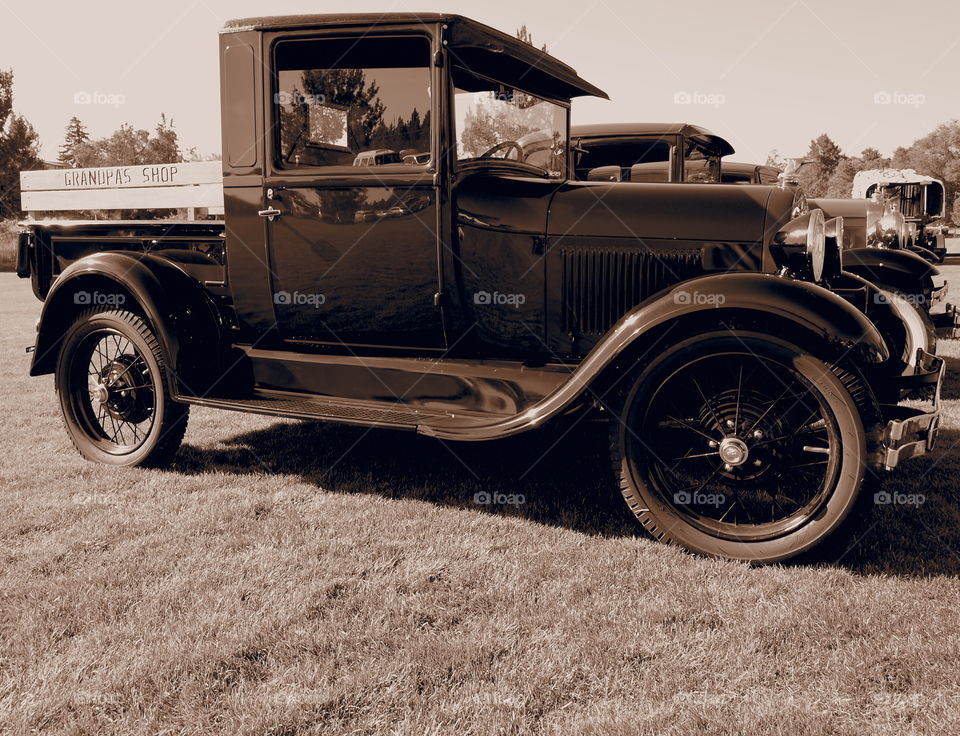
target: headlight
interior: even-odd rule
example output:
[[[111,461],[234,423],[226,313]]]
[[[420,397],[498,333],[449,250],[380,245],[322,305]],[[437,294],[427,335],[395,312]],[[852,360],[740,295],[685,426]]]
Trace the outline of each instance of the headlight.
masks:
[[[878,243],[881,247],[896,248],[904,247],[906,240],[906,232],[905,221],[902,214],[896,211],[887,211],[879,219],[877,223],[877,237]]]
[[[815,281],[823,279],[826,254],[826,236],[824,216],[822,210],[815,209],[791,220],[775,235],[771,244],[771,250],[777,265],[790,271],[799,278]]]
[[[908,222],[904,221],[904,239],[900,242],[902,242],[903,247],[911,247],[917,244],[918,237],[917,226],[915,222]]]
[[[839,275],[842,269],[841,260],[841,254],[844,238],[844,221],[842,217],[836,217],[826,221],[824,225],[825,233],[825,252],[823,272],[823,278],[829,278]]]

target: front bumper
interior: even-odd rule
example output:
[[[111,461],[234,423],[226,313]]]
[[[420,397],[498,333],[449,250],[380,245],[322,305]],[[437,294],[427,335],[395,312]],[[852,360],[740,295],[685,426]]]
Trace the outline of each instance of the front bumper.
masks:
[[[902,379],[912,389],[927,387],[932,389],[931,407],[917,408],[898,405],[883,405],[882,410],[886,423],[882,433],[882,462],[885,470],[893,470],[901,461],[926,454],[934,449],[940,428],[941,392],[946,365],[943,359],[921,349],[918,356],[918,366],[915,375]]]
[[[940,304],[945,302],[949,289],[949,284],[944,278],[941,283],[936,283],[941,279],[937,279],[930,295],[930,299],[929,312],[935,308]]]
[[[940,339],[955,339],[960,337],[960,308],[952,304],[947,304],[943,312],[929,315],[936,330],[937,337]]]

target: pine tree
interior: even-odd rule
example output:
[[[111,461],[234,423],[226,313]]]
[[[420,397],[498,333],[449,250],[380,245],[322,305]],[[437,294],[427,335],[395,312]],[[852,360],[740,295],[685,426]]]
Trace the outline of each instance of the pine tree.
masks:
[[[90,140],[90,137],[83,123],[74,115],[66,126],[64,142],[60,147],[58,158],[59,162],[71,167],[77,167],[76,150],[78,146]]]

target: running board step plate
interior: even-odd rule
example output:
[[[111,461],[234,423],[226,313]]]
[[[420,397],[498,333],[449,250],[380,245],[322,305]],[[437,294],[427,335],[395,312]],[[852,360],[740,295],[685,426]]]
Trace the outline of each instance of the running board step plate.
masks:
[[[178,399],[184,403],[222,409],[277,416],[335,422],[356,425],[416,430],[423,425],[441,424],[467,427],[491,422],[504,417],[491,415],[464,414],[434,409],[416,408],[401,404],[340,399],[297,394],[260,392],[251,398],[191,397],[182,396]]]

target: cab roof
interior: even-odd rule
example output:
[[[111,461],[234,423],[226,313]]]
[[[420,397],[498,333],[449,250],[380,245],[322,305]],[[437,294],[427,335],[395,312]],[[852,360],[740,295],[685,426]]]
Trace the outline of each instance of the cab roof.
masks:
[[[568,99],[579,96],[593,96],[609,99],[607,93],[578,76],[573,68],[531,45],[491,27],[460,15],[439,13],[387,12],[383,13],[312,14],[252,17],[227,21],[221,32],[298,30],[356,26],[366,30],[375,25],[404,25],[419,26],[445,24],[444,38],[455,62],[489,76],[506,76],[500,81],[509,82],[518,76],[517,87],[523,82],[530,92],[540,92],[561,99]]]
[[[570,138],[594,138],[617,137],[640,135],[683,135],[684,137],[705,139],[719,150],[721,156],[732,155],[736,151],[731,144],[725,139],[700,126],[687,123],[603,123],[599,124],[575,125],[571,127]]]

